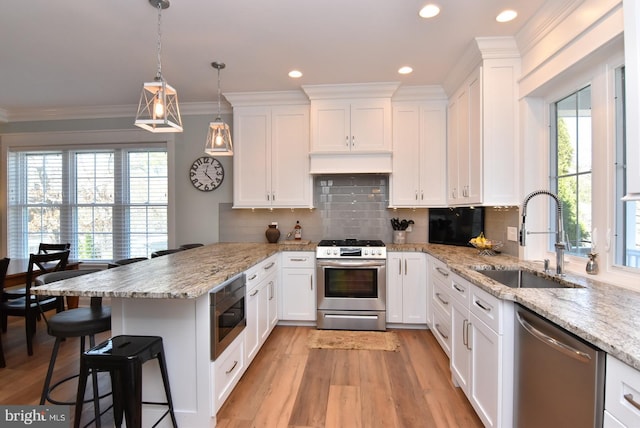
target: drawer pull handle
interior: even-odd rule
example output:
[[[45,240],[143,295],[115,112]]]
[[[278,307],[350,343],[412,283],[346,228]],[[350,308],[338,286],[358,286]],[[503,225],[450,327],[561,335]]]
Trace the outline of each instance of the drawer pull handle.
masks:
[[[259,291],[260,290],[255,290],[254,292],[250,294],[250,297],[252,297],[256,295]]]
[[[300,262],[304,262],[308,260],[307,258],[291,258],[290,261]]]
[[[440,267],[436,267],[436,270],[442,275],[446,277],[450,276],[449,275],[449,273],[445,270]]]
[[[435,324],[435,327],[439,334],[446,340],[448,340],[448,336],[442,332],[440,328],[440,324]]]
[[[267,270],[271,268],[275,265],[275,262],[271,262],[270,264],[264,267],[264,270]]]
[[[449,302],[445,300],[441,297],[441,293],[438,293],[437,291],[436,296],[444,305],[448,305],[449,303]]]
[[[491,308],[483,305],[480,300],[475,300],[475,304],[479,307],[487,312],[490,312],[491,310]]]
[[[249,281],[254,280],[257,276],[257,274],[252,275],[249,279]]]
[[[628,393],[624,395],[625,400],[626,400],[637,409],[640,410],[640,403],[636,402],[634,399],[632,394],[630,393]]]
[[[454,283],[453,286],[455,290],[461,293],[464,293],[466,290],[458,285],[459,284]]]
[[[230,374],[236,367],[238,363],[237,359],[233,364],[231,368],[224,373],[226,374]]]

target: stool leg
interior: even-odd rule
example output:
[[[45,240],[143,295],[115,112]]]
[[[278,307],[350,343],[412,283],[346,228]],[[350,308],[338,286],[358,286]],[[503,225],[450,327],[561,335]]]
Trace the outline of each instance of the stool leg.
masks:
[[[123,416],[123,401],[127,402],[126,401],[126,397],[124,397],[124,389],[121,370],[111,370],[110,374],[112,386],[112,392],[113,408],[115,428],[116,426],[118,428],[122,426]]]
[[[97,369],[91,369],[92,378],[92,382],[94,402],[94,412],[96,424],[97,428],[101,428],[100,415],[100,410],[99,395],[98,386]],[[92,348],[95,346],[95,338],[94,334],[89,336],[90,348]],[[84,336],[81,339],[81,352],[84,352],[85,343]]]
[[[44,405],[47,399],[52,376],[55,363],[59,349],[61,338],[57,336],[56,338],[52,352],[48,369],[43,388],[40,401],[40,405]]]
[[[80,364],[80,368],[78,382],[78,387],[76,399],[75,410],[74,428],[79,428],[82,414],[83,403],[84,399],[84,395],[86,388],[86,384],[88,375],[88,371],[87,364],[84,358],[81,357]]]
[[[167,401],[172,422],[174,428],[178,427],[174,412],[174,410],[170,388],[168,373],[164,356],[164,352],[159,352],[157,356],[159,364],[163,382]]]
[[[142,364],[137,360],[128,364],[122,369],[123,373],[123,390],[125,417],[128,428],[141,428],[142,410]]]

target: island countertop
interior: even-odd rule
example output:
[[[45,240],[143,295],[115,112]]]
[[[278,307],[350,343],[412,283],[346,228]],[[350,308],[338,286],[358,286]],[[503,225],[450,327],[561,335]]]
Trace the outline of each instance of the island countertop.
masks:
[[[127,298],[187,299],[200,297],[226,281],[280,251],[315,251],[315,244],[294,244],[285,242],[280,244],[254,243],[217,243],[174,253],[94,273],[90,277],[81,276],[32,288],[33,294],[65,296]]]

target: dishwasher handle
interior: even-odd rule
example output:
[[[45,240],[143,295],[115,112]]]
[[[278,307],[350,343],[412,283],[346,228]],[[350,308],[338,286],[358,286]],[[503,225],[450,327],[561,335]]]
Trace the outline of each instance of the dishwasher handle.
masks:
[[[550,336],[535,328],[520,315],[520,313],[516,313],[517,318],[519,323],[526,331],[539,340],[560,352],[583,363],[587,363],[591,360],[591,356],[586,353],[572,347]]]

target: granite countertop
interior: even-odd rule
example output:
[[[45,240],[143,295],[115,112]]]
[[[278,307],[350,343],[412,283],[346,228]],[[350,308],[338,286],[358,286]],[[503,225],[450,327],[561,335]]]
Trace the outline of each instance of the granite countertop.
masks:
[[[640,371],[640,293],[601,282],[594,277],[567,275],[566,280],[579,284],[585,288],[523,289],[509,288],[475,271],[476,267],[503,268],[527,267],[540,272],[542,265],[525,262],[508,255],[480,256],[474,248],[419,243],[415,244],[387,244],[388,252],[409,251],[425,252],[446,263],[452,271],[493,295],[503,299],[517,302],[531,309]],[[34,293],[46,295],[99,296],[105,297],[183,299],[202,296],[220,284],[280,251],[315,251],[316,244],[311,242],[296,243],[286,241],[277,244],[255,243],[223,243],[213,244],[91,274],[90,278],[82,276],[33,288]]]

